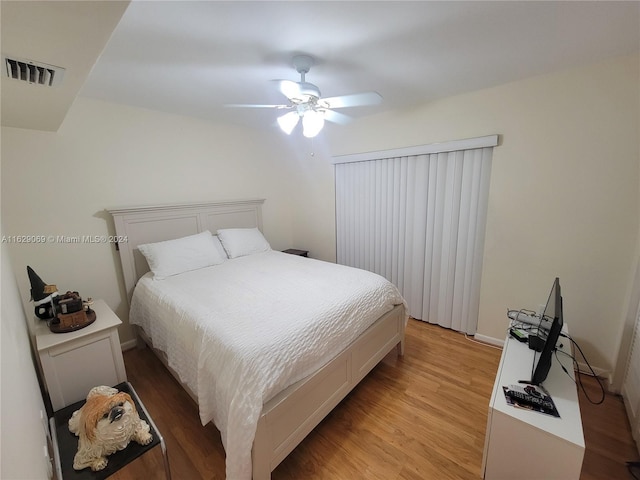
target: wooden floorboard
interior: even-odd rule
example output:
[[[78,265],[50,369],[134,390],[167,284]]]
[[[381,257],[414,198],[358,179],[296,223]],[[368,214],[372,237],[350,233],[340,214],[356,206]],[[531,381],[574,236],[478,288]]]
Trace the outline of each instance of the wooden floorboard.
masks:
[[[273,472],[272,480],[400,479],[405,480],[444,479],[479,479],[489,400],[501,350],[475,342],[459,333],[410,319],[407,329],[405,357],[398,359],[393,351],[356,388]],[[197,406],[148,348],[125,351],[124,358],[128,377],[165,438],[174,480],[193,479],[224,479],[224,452],[218,430],[211,424],[204,427],[200,424]],[[580,391],[580,400],[586,447],[581,480],[606,479],[631,479],[624,462],[640,459],[629,428],[621,397],[609,394],[602,405],[591,405]],[[117,480],[164,478],[160,449],[156,448],[110,478]],[[585,378],[583,383],[590,398],[597,399],[600,395],[595,379]]]

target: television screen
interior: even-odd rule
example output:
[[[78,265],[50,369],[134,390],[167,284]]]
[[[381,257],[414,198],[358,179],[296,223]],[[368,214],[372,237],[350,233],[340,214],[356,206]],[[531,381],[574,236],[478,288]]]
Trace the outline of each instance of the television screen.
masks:
[[[534,350],[534,359],[532,369],[531,385],[539,385],[546,379],[551,366],[553,356],[563,325],[562,300],[559,278],[556,278],[553,285],[541,319],[547,319],[552,321],[551,327],[548,332],[538,327],[538,335],[544,339],[544,345],[540,353]]]

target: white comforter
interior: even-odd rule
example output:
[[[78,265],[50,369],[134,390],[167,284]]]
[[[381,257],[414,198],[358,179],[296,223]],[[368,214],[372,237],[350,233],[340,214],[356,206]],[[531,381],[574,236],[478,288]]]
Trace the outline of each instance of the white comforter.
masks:
[[[140,325],[151,338],[155,346],[167,354],[169,364],[192,391],[197,394],[202,425],[213,420],[220,431],[226,454],[226,474],[228,479],[251,479],[251,449],[263,403],[288,386],[314,372],[338,354],[382,315],[404,301],[396,288],[382,277],[366,271],[273,251],[228,260],[222,264],[156,281],[148,274],[139,281],[132,299],[130,323]]]

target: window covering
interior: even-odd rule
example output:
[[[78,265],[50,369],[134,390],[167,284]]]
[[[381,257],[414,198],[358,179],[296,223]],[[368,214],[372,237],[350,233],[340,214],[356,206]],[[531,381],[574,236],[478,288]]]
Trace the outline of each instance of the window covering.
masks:
[[[410,155],[376,158],[391,151],[384,152],[350,155],[350,162],[341,157],[335,162],[337,257],[338,263],[368,270],[382,275],[397,286],[406,300],[412,317],[474,335],[477,323],[485,228],[493,146],[498,144],[496,136],[480,138],[480,142],[462,141],[392,151],[400,154],[410,151]],[[457,145],[458,150],[452,150],[451,145]]]

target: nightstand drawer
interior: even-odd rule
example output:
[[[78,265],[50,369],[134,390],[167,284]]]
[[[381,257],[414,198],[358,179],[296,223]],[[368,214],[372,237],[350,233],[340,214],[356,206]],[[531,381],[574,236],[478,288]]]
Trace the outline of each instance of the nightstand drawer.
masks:
[[[90,342],[75,346],[71,345],[51,350],[41,355],[42,366],[46,377],[53,408],[57,409],[86,398],[87,394],[91,388],[101,385],[111,386],[117,383],[119,378],[115,363],[113,358],[119,354],[113,350],[109,334],[94,338]]]

